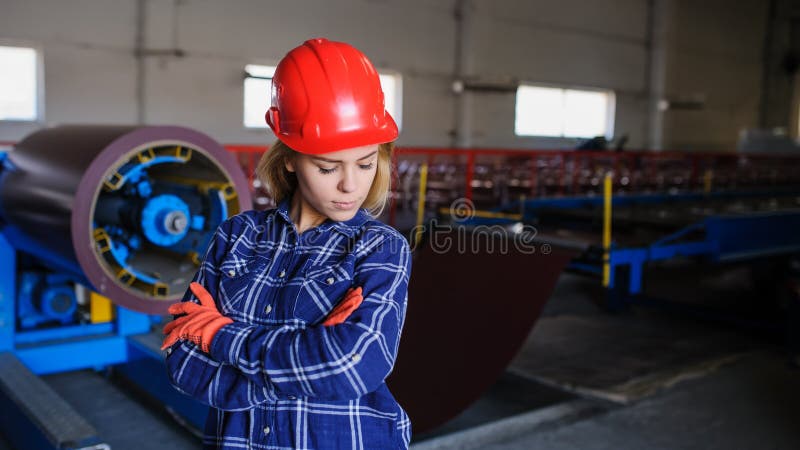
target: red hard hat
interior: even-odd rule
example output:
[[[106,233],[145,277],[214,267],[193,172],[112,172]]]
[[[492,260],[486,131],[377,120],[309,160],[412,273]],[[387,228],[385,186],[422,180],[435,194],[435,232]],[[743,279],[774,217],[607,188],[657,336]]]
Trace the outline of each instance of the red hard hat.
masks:
[[[386,109],[378,73],[364,54],[349,44],[319,38],[306,41],[300,46],[290,51],[279,63],[272,80],[271,106],[266,115],[266,120],[278,139],[296,151],[311,154],[319,154],[368,145],[390,142],[398,137],[398,127]]]

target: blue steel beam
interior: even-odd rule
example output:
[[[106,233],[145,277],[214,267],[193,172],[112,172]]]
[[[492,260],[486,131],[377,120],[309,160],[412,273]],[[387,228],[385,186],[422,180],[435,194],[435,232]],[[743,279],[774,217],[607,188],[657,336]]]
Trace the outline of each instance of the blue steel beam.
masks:
[[[109,365],[122,363],[128,359],[126,338],[119,336],[109,336],[111,337],[52,343],[48,345],[44,345],[27,348],[18,348],[13,352],[31,371],[38,375],[90,368],[101,368]]]
[[[16,280],[16,253],[1,231],[0,233],[0,261],[3,262],[5,269],[0,270],[0,352],[12,350],[14,346],[15,310]]]
[[[720,216],[707,218],[704,225],[709,240],[713,241],[719,249],[712,255],[716,261],[730,261],[800,252],[800,210],[787,212],[763,213],[741,216]]]

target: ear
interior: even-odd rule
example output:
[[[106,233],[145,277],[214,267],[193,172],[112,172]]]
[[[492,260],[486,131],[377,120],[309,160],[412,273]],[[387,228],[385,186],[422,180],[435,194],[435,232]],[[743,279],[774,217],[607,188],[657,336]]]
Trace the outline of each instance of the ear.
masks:
[[[295,172],[295,169],[292,158],[287,158],[285,161],[285,167],[288,172],[293,173]]]

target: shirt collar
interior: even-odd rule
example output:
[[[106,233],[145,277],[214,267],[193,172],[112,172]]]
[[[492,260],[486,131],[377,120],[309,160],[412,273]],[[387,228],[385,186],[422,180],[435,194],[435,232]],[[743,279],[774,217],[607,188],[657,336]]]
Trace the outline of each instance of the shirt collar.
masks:
[[[291,196],[288,196],[278,203],[277,208],[277,212],[288,224],[293,224],[289,214],[290,206]]]
[[[321,231],[326,231],[331,228],[349,237],[354,237],[364,224],[372,218],[365,208],[359,208],[355,215],[350,219],[346,221],[335,221],[327,219],[317,227]],[[294,224],[290,217],[290,209],[291,197],[290,195],[277,204],[277,213],[289,224]]]

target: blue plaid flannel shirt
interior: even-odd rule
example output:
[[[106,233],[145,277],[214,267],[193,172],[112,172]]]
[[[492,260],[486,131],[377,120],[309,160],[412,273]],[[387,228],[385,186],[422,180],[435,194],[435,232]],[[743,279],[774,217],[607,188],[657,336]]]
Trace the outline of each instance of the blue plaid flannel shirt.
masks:
[[[178,390],[211,407],[204,434],[203,448],[272,449],[407,449],[412,435],[410,419],[383,382],[390,373],[396,358],[406,310],[411,263],[409,244],[396,230],[374,219],[362,208],[351,220],[340,222],[328,221],[299,235],[289,216],[287,199],[270,211],[248,211],[228,219],[217,230],[194,280],[210,291],[221,313],[235,321],[217,332],[208,355],[190,342],[180,341],[167,350],[166,363],[170,381]],[[342,324],[324,327],[321,323],[350,287],[362,286],[364,301]],[[198,301],[188,290],[183,301]]]

